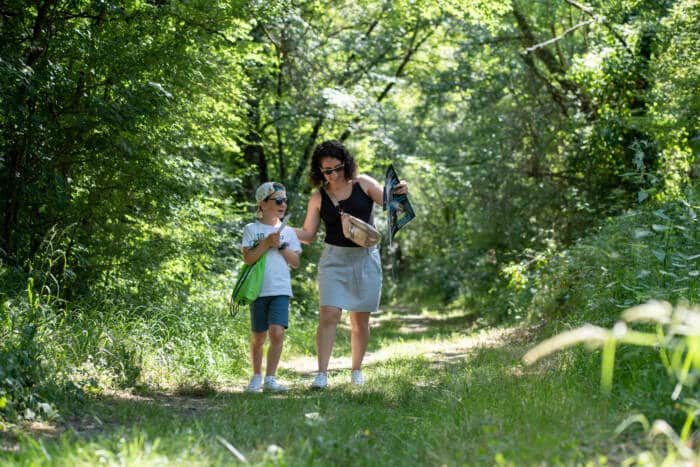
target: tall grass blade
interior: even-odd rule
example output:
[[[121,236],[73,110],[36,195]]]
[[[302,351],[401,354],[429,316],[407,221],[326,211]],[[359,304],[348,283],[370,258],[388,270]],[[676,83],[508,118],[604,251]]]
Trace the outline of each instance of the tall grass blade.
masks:
[[[523,362],[527,365],[531,365],[540,359],[559,350],[573,346],[582,343],[591,343],[595,345],[601,345],[607,340],[610,335],[610,331],[600,327],[592,325],[585,325],[581,327],[570,331],[567,331],[547,339],[528,351],[522,358]]]
[[[687,411],[687,416],[681,431],[680,439],[684,442],[688,440],[690,435],[691,431],[690,431],[694,423],[696,417],[700,411],[697,409],[689,408]]]
[[[617,343],[617,339],[611,338],[606,340],[603,349],[601,371],[601,387],[606,394],[610,393],[612,386],[614,368],[615,354]]]
[[[231,444],[221,436],[217,436],[216,439],[230,452],[241,462],[248,465],[248,461],[243,454],[239,451]]]
[[[694,452],[685,445],[670,425],[665,420],[656,420],[653,424],[649,436],[652,438],[662,434],[670,441],[681,456],[688,459],[692,458]]]
[[[623,422],[619,424],[615,430],[615,434],[619,435],[632,425],[632,424],[637,423],[641,424],[644,431],[648,432],[650,428],[650,425],[647,417],[642,414],[637,414],[627,417]]]
[[[626,322],[645,321],[649,321],[663,324],[667,324],[671,322],[672,308],[668,302],[652,300],[644,304],[633,307],[628,309],[623,312],[622,317]]]
[[[662,363],[666,370],[669,376],[673,376],[673,371],[670,359],[666,347],[663,345],[661,345],[659,351],[660,358]],[[657,327],[657,338],[660,344],[666,342],[666,337],[663,326],[660,323]]]

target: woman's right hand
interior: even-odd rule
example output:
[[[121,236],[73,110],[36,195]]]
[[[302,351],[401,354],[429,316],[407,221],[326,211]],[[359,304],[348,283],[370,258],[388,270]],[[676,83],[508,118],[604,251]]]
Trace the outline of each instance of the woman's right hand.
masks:
[[[320,213],[321,199],[320,191],[316,190],[311,196],[308,202],[306,215],[303,226],[302,228],[295,228],[294,230],[300,242],[306,244],[313,242],[319,229],[321,221]]]

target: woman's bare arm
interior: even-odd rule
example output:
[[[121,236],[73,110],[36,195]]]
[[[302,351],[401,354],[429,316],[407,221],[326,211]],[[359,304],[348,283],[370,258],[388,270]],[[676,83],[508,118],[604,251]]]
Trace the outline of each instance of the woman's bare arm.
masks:
[[[363,190],[374,202],[380,206],[383,206],[384,201],[383,196],[383,188],[378,181],[371,177],[370,176],[361,174],[362,175],[358,175],[357,180]],[[394,194],[408,194],[408,184],[404,181],[400,181],[394,189]]]
[[[374,202],[380,206],[383,206],[383,189],[377,180],[367,175],[361,174],[357,176],[357,180],[363,190]]]
[[[321,221],[320,213],[321,197],[319,192],[315,191],[311,196],[308,202],[306,216],[304,223],[302,228],[296,228],[294,229],[300,242],[306,244],[313,242],[319,229]]]

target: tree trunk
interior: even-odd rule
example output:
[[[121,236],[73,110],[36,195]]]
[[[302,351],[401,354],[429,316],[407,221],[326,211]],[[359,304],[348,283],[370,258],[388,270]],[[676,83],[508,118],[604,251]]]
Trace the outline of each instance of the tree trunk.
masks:
[[[259,106],[260,104],[258,99],[253,99],[248,102],[249,106],[248,119],[249,127],[249,131],[246,137],[244,148],[244,158],[247,165],[253,165],[257,167],[257,182],[252,182],[251,185],[255,185],[269,180],[266,156],[262,144],[262,137],[260,133],[260,113]]]

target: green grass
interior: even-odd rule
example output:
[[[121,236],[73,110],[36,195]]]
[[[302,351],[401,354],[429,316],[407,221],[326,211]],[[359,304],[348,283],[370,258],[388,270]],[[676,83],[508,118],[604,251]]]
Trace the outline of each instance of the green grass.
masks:
[[[464,328],[469,318],[394,315],[375,320],[372,340],[383,344],[381,358],[368,359],[366,370],[368,384],[362,388],[350,387],[347,369],[332,372],[329,391],[307,390],[311,375],[286,369],[280,376],[294,388],[284,395],[242,393],[245,381],[236,381],[197,397],[144,391],[137,395],[125,392],[106,394],[82,404],[63,406],[64,419],[53,424],[7,426],[0,442],[0,465],[216,465],[240,463],[226,444],[234,447],[253,465],[478,465],[597,464],[622,462],[638,448],[627,439],[642,438],[640,434],[616,438],[613,429],[633,410],[621,398],[601,396],[596,374],[568,364],[567,356],[553,358],[534,368],[523,367],[519,360],[529,345],[526,337],[508,330],[484,330]]]

